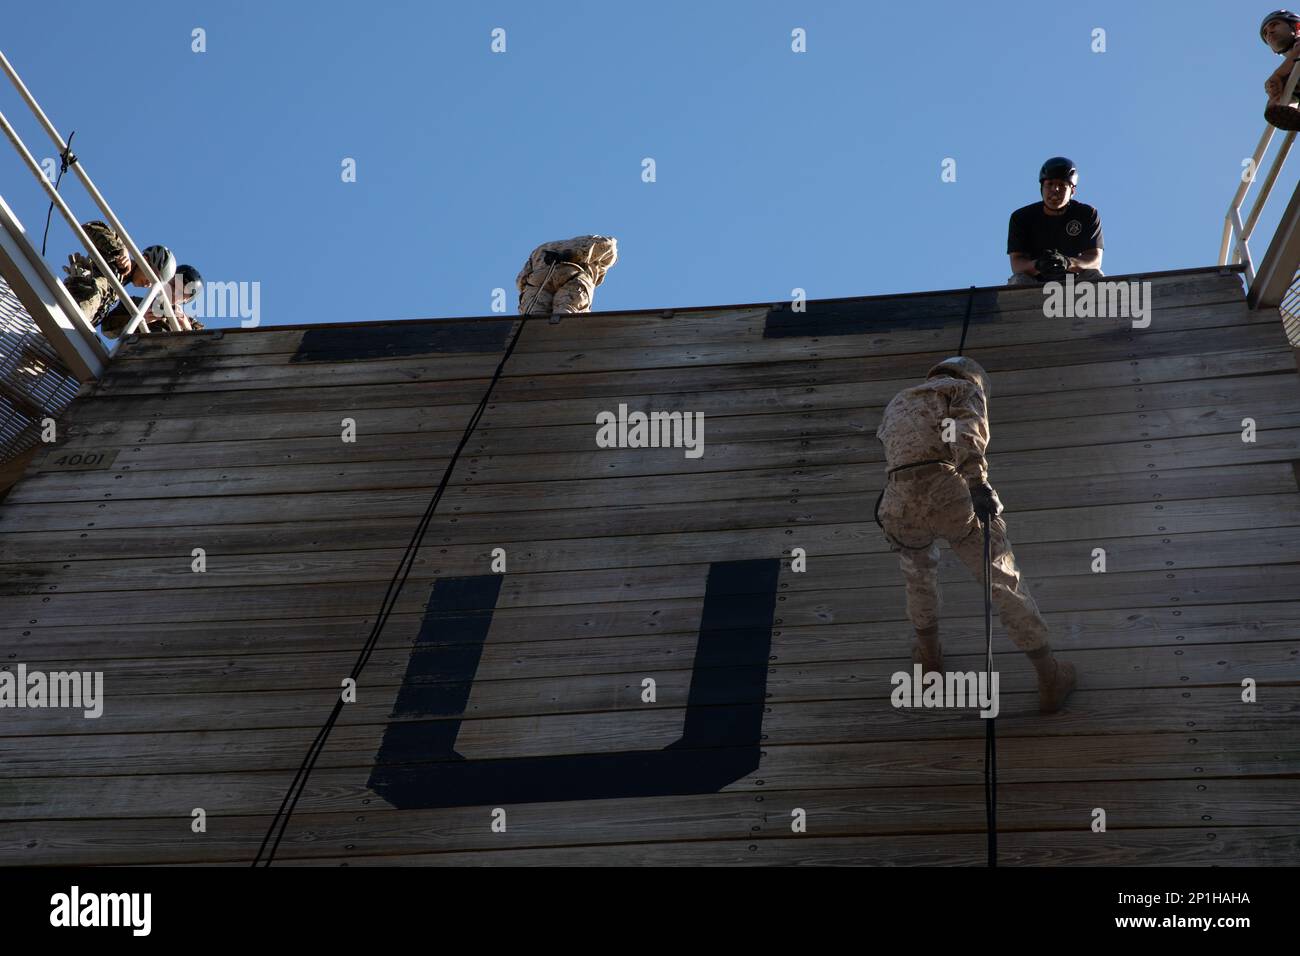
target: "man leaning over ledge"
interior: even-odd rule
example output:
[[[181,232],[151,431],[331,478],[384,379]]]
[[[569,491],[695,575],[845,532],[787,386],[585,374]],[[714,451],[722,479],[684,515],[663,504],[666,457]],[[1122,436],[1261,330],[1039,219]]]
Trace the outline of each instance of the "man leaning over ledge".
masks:
[[[1010,217],[1007,248],[1013,272],[1007,284],[1014,286],[1034,286],[1053,281],[1063,281],[1067,274],[1074,274],[1079,282],[1102,278],[1103,236],[1099,214],[1095,207],[1073,200],[1079,177],[1074,163],[1066,157],[1053,157],[1041,166],[1039,178],[1042,201],[1017,209]]]
[[[582,313],[591,311],[595,288],[603,282],[607,271],[617,262],[617,241],[611,236],[587,235],[544,243],[533,250],[517,276],[516,283],[519,294],[519,312],[546,315],[562,313]]]

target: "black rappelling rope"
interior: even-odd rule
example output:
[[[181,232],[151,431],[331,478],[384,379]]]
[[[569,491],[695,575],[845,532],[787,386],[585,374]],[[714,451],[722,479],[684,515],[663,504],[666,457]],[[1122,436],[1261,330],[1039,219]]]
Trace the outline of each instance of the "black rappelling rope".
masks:
[[[996,796],[997,785],[995,717],[988,717],[986,722],[985,760],[984,775],[986,815],[988,838],[988,865],[995,868],[997,864]],[[986,678],[992,687],[993,654],[991,610],[991,553],[989,520],[983,520],[984,609],[986,642]],[[958,355],[963,354],[971,317],[976,286],[970,286]]]
[[[997,867],[996,795],[997,782],[996,761],[995,716],[986,718],[985,776],[985,793],[988,836],[988,866]],[[986,673],[990,688],[992,687],[993,647],[992,641],[990,519],[986,518],[983,522],[984,592],[984,618],[986,641]]]
[[[984,774],[986,816],[988,836],[988,865],[995,868],[997,863],[996,796],[997,786],[995,716],[986,719],[985,759]],[[986,640],[986,678],[992,687],[993,654],[991,610],[991,555],[989,519],[983,521],[984,617]],[[970,286],[958,355],[963,354],[971,317],[976,286]]]
[[[971,286],[968,295],[966,310],[962,330],[961,338],[957,354],[959,356],[963,354],[972,312],[973,302],[976,286]]]
[[[71,151],[71,144],[75,134],[75,130],[69,134],[66,146],[61,155],[60,168],[56,177],[53,188],[57,192],[63,175],[77,159]],[[43,235],[41,253],[43,258],[46,253],[46,244],[52,217],[52,212],[55,204],[52,198],[47,211],[47,218]]]
[[[487,407],[492,392],[514,350],[539,295],[548,285],[556,264],[551,262],[551,267],[529,302],[477,407],[472,415],[437,487],[416,527],[385,594],[380,612],[349,676],[355,682],[368,661],[406,581],[433,515],[447,487],[459,458]],[[252,864],[270,866],[314,766],[344,706],[344,699],[340,693],[330,714],[310,746],[271,823]]]

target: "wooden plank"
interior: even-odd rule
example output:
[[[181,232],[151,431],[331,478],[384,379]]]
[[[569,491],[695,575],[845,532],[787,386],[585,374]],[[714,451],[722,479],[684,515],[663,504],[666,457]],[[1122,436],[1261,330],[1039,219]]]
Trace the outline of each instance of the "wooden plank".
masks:
[[[489,425],[495,403],[607,396],[618,398],[646,394],[667,394],[759,388],[779,389],[791,397],[834,384],[849,384],[859,389],[863,402],[885,403],[898,389],[924,375],[935,356],[904,368],[874,367],[868,377],[859,358],[810,361],[775,361],[762,365],[713,366],[708,369],[640,369],[514,377],[510,367],[494,388],[484,425]],[[95,394],[92,399],[75,402],[65,418],[76,423],[133,418],[192,419],[252,412],[301,414],[309,409],[354,409],[361,403],[368,407],[409,407],[465,404],[466,392],[478,396],[473,383],[409,381],[399,383],[309,387],[292,389],[184,393],[171,391],[131,395]],[[1271,338],[1261,345],[1203,341],[1200,355],[1144,355],[1138,367],[1130,359],[1098,361],[1059,367],[1003,368],[992,366],[999,400],[1015,395],[1086,389],[1143,387],[1165,381],[1203,380],[1247,374],[1296,373],[1296,361],[1289,349],[1280,348]]]
[[[750,794],[710,794],[663,798],[649,815],[639,801],[610,800],[586,801],[579,805],[539,804],[512,807],[507,832],[489,833],[483,807],[396,812],[377,806],[359,819],[356,813],[296,813],[276,856],[282,862],[315,858],[508,849],[600,843],[615,844],[712,839],[777,839],[779,813],[763,805],[805,809],[813,834],[831,830],[840,837],[916,834],[979,834],[985,824],[981,789],[974,787],[928,787],[923,791],[895,788],[831,791],[803,790],[767,793],[761,804]],[[1291,812],[1297,799],[1294,780],[1207,780],[1200,790],[1192,781],[1092,781],[1082,793],[1078,784],[1011,784],[999,787],[999,823],[1005,834],[1075,828],[1083,801],[1106,807],[1112,831],[1187,826],[1199,833],[1208,822],[1221,832],[1230,827],[1267,827]],[[195,835],[173,818],[115,818],[109,827],[100,820],[30,820],[8,826],[0,840],[0,865],[40,862],[46,865],[142,864],[251,860],[270,820],[262,817],[225,816],[204,835]]]
[[[859,362],[859,377],[867,380],[905,375],[922,377],[937,357],[952,351],[951,337],[922,351],[882,354],[878,347],[851,336],[839,340],[763,339],[737,343],[707,343],[686,347],[589,349],[571,354],[515,352],[507,368],[510,377],[668,368],[692,368],[697,387],[712,374],[705,369],[729,366],[854,358]],[[445,355],[427,358],[358,363],[251,366],[209,370],[179,362],[162,371],[112,371],[98,382],[95,396],[147,393],[276,389],[339,384],[363,385],[418,381],[462,381],[491,375],[498,358],[487,364],[482,356]],[[1274,322],[1249,322],[1244,308],[1236,325],[1167,331],[1155,323],[1147,330],[1118,331],[1074,340],[1064,352],[1059,343],[972,345],[967,352],[1000,377],[1008,370],[1060,366],[1063,358],[1075,365],[1120,359],[1148,359],[1219,351],[1229,348],[1288,348],[1283,330]]]
[[[710,334],[731,335],[766,315],[769,305],[653,310],[618,314],[597,313],[566,317],[558,326],[534,325],[545,332],[545,342],[569,343],[563,347],[584,346],[595,338],[603,340],[635,331],[645,341],[665,338],[699,339]],[[115,357],[118,362],[160,356],[201,356],[217,350],[223,355],[261,355],[267,353],[295,353],[306,329],[298,327],[288,329],[260,328],[254,335],[240,330],[223,330],[220,340],[215,335],[140,337],[126,343]],[[967,312],[968,291],[909,297],[908,296],[869,297],[850,301],[853,306],[880,313],[884,323],[905,327],[910,322],[956,322],[959,326]],[[1204,303],[1239,303],[1244,301],[1240,277],[1211,274],[1150,279],[1153,308],[1161,313]],[[979,290],[970,317],[978,326],[992,319],[1023,312],[1041,318],[1044,294],[1017,289]],[[374,334],[374,326],[404,332],[415,321],[421,321],[439,329],[450,320],[410,320],[398,323],[365,323],[356,325]],[[468,323],[498,323],[503,317],[470,319]],[[835,300],[812,300],[812,308]]]
[[[689,503],[655,512],[617,507],[478,515],[434,515],[425,546],[439,545],[441,566],[475,574],[489,563],[493,547],[504,547],[515,572],[639,566],[711,559],[731,546],[748,553],[787,554],[792,546],[803,547],[809,555],[872,555],[890,550],[875,522],[864,522],[861,495],[836,495],[695,505]],[[0,569],[9,566],[13,585],[24,579],[57,579],[61,570],[73,571],[64,590],[98,589],[97,561],[163,558],[152,566],[105,566],[123,585],[138,584],[138,575],[159,573],[170,583],[186,586],[214,583],[225,572],[262,575],[279,561],[292,576],[333,561],[330,552],[362,552],[407,545],[415,522],[409,518],[238,525],[215,524],[166,529],[136,528],[84,537],[77,531],[0,532]],[[1185,545],[1195,554],[1203,543],[1248,558],[1251,549],[1232,539],[1230,532],[1263,528],[1258,554],[1288,547],[1282,531],[1300,519],[1300,497],[1292,492],[1279,495],[1228,496],[1185,502],[1171,500],[1068,510],[1018,508],[1007,517],[1017,552],[1042,575],[1048,573],[1038,561],[1078,561],[1077,535],[1087,532],[1088,548],[1113,546],[1097,537],[1121,538],[1125,565],[1110,570],[1133,570],[1143,560],[1173,560],[1178,566],[1192,566],[1181,550]],[[200,583],[189,579],[192,548],[200,546],[223,566],[212,568]],[[1159,527],[1171,528],[1166,518],[1176,521],[1178,534],[1159,548],[1154,536]],[[395,567],[398,551],[387,565],[382,554],[373,555],[375,568]],[[1026,545],[1062,541],[1059,548],[1025,550]],[[344,562],[366,561],[367,555],[340,555]],[[1203,541],[1183,536],[1224,532]],[[267,556],[251,567],[252,556]]]
[[[371,433],[369,421],[353,419],[356,440],[345,443],[337,426],[333,435],[307,438],[246,439],[112,447],[120,458],[114,471],[274,466],[289,464],[417,460],[452,454],[462,438],[465,422],[449,422],[451,429],[422,433]],[[1005,423],[993,422],[994,445],[1000,452],[1058,446],[1065,435],[1071,444],[1084,445],[1130,440],[1241,432],[1243,419],[1250,416],[1260,428],[1293,427],[1300,423],[1300,392],[1299,388],[1239,405],[1222,404]],[[771,411],[754,415],[704,416],[706,443],[737,443],[778,440],[790,436],[826,438],[857,433],[872,443],[883,409],[874,407],[781,412]],[[551,451],[588,452],[596,446],[597,416],[606,410],[604,401],[590,401],[583,424],[478,428],[470,444],[474,455],[508,456],[545,448]],[[94,443],[63,443],[44,450],[34,461],[33,470],[48,471],[54,461],[78,454],[78,447],[95,448],[97,455],[110,447],[101,440]],[[671,411],[687,414],[704,414],[675,405]]]
[[[1106,573],[1255,565],[1265,562],[1300,562],[1300,496],[1284,497],[1274,513],[1266,496],[1202,506],[1169,504],[1159,513],[1150,505],[1108,509],[1094,520],[1081,508],[1064,521],[1059,512],[1017,514],[1013,527],[1019,564],[1039,579],[1090,572],[1096,547],[1106,551]],[[883,587],[898,577],[897,559],[874,522],[673,534],[532,540],[496,536],[482,545],[439,547],[437,555],[417,556],[414,566],[425,572],[434,561],[443,577],[487,573],[496,547],[505,548],[511,575],[658,567],[707,562],[726,554],[788,556],[792,547],[804,547],[814,574],[829,560],[852,565],[861,585]],[[340,528],[332,547],[292,552],[264,552],[255,536],[248,537],[245,551],[223,550],[207,537],[190,533],[186,542],[171,538],[170,555],[138,557],[120,554],[112,558],[43,562],[21,557],[0,565],[6,579],[0,586],[0,595],[34,593],[53,582],[60,593],[130,591],[149,586],[195,588],[389,580],[402,559],[403,549],[361,549],[347,528]],[[945,548],[939,569],[942,582],[964,582],[970,572]],[[186,544],[205,548],[206,572],[194,573]],[[1140,535],[1158,521],[1178,528],[1178,533]],[[408,528],[393,529],[386,543],[397,545]],[[1201,532],[1208,525],[1226,530]]]
[[[333,673],[313,695],[303,674],[292,687],[233,697],[213,678],[210,693],[149,693],[176,683],[166,666],[151,687],[117,667],[104,674],[110,694],[101,717],[91,720],[69,710],[22,710],[6,723],[0,743],[10,773],[19,776],[78,776],[84,773],[109,774],[124,766],[137,773],[206,772],[271,769],[300,759],[330,711]],[[995,666],[1000,676],[998,736],[1121,736],[1134,733],[1284,732],[1300,710],[1300,689],[1277,684],[1294,677],[1296,644],[1233,645],[1234,666],[1222,667],[1223,647],[1144,649],[1126,673],[1124,649],[1070,652],[1083,681],[1060,720],[1039,717],[1033,672],[1021,654],[1002,655]],[[451,718],[458,724],[456,751],[468,759],[509,759],[578,752],[607,753],[663,748],[682,737],[689,674],[644,666],[637,673],[661,678],[669,693],[653,707],[625,694],[615,701],[609,689],[629,676],[544,681],[477,679],[465,717],[390,717],[403,673],[386,662],[364,682],[360,696],[330,738],[340,752],[376,755],[384,728],[398,722],[434,733]],[[889,660],[774,666],[762,723],[764,740],[774,744],[823,744],[852,741],[971,740],[984,736],[984,726],[973,710],[904,710],[891,707],[892,674],[911,670],[910,654]],[[1242,674],[1258,681],[1259,703],[1245,704],[1240,698]],[[982,654],[953,659],[951,668],[968,671],[982,666]],[[746,702],[738,695],[709,704],[740,712]]]
[[[665,745],[680,735],[682,713],[667,716],[663,710],[685,707],[693,674],[694,646],[670,654],[643,639],[638,643],[625,640],[595,646],[588,659],[572,644],[554,659],[539,659],[537,652],[510,657],[510,648],[491,644],[477,670],[466,716],[477,722],[491,718],[536,720],[540,715],[574,715],[548,724],[466,724],[462,736],[482,748],[502,743],[515,750],[522,736],[542,754],[554,751],[558,741],[610,740],[609,749],[629,749],[629,743],[658,730],[667,735]],[[74,660],[50,667],[38,658],[26,662],[29,669],[102,670],[111,701],[133,696],[243,693],[242,710],[280,712],[276,694],[317,689],[314,703],[299,718],[276,726],[320,726],[357,654],[341,650],[306,659],[298,655],[263,654],[223,660],[197,657],[108,661]],[[1240,683],[1247,676],[1262,685],[1294,680],[1298,655],[1295,643],[1270,641],[1231,644],[1231,661],[1219,645],[1063,650],[1080,667],[1082,691],[1163,687],[1186,689],[1209,684],[1226,684],[1225,702],[1234,710],[1237,730],[1250,726],[1254,711],[1271,715],[1270,708],[1285,701],[1288,720],[1296,710],[1291,696],[1282,690],[1265,693],[1270,707],[1247,707],[1240,702]],[[910,645],[904,636],[874,650],[871,659],[841,639],[812,661],[783,653],[782,641],[774,640],[772,665],[766,681],[768,703],[863,698],[886,708],[894,673],[911,669]],[[364,705],[349,709],[345,723],[385,723],[412,656],[409,647],[376,650],[364,673]],[[1036,717],[1036,698],[1026,692],[1037,686],[1027,659],[1008,644],[996,661],[1005,698],[1003,715]],[[6,735],[64,732],[70,719],[80,734],[111,732],[114,723],[42,709],[8,715]],[[925,727],[924,736],[943,736],[935,726],[951,714],[890,713],[876,730],[882,739],[913,736],[898,729],[897,720]],[[982,653],[957,654],[955,647],[945,657],[952,668],[969,671],[981,667]],[[656,707],[640,701],[640,681],[651,674],[659,685]],[[736,705],[752,702],[740,686],[708,705]],[[205,726],[226,729],[225,714],[208,712]],[[1087,702],[1071,708],[1071,729],[1088,709]],[[1127,729],[1112,721],[1105,733]],[[32,755],[14,754],[15,766]],[[431,677],[420,684],[451,683]]]
[[[637,477],[548,482],[543,497],[527,484],[476,485],[472,495],[457,494],[433,520],[434,530],[455,516],[459,533],[470,535],[470,525],[499,526],[502,534],[518,534],[515,516],[544,511],[596,511],[609,531],[623,533],[645,528],[645,513],[661,514],[684,531],[708,528],[700,522],[698,502],[712,502],[711,509],[726,520],[742,521],[741,515],[759,512],[787,524],[814,523],[828,501],[843,500],[844,494],[824,494],[849,487],[850,509],[860,509],[865,498],[873,502],[884,481],[880,463],[860,463],[809,472],[800,468],[678,476],[671,482],[646,483]],[[40,502],[0,506],[0,532],[73,532],[77,543],[108,539],[156,528],[314,521],[327,514],[348,521],[397,517],[413,520],[423,514],[431,493],[427,475],[420,475],[421,485],[411,489],[216,496],[202,498],[112,499],[80,503]],[[1015,511],[1049,509],[1069,500],[1079,507],[1263,494],[1292,494],[1297,488],[1296,476],[1289,461],[1198,468],[1162,469],[1137,478],[1132,475],[1062,475],[1050,483],[1008,475],[997,477],[998,490]]]
[[[1282,640],[1246,643],[1243,635],[1232,644],[1192,645],[1189,653],[1173,654],[1184,646],[1143,649],[1126,672],[1123,645],[1113,640],[1104,652],[1070,645],[1061,652],[1083,669],[1085,688],[1070,700],[1071,734],[1093,724],[1109,727],[1108,733],[1132,731],[1134,714],[1143,714],[1143,730],[1173,732],[1189,728],[1242,731],[1293,719],[1298,705],[1296,688],[1281,685],[1295,661],[1294,645]],[[141,663],[82,659],[57,662],[42,658],[28,667],[103,669],[112,692],[101,717],[91,720],[74,710],[50,709],[9,714],[0,736],[126,734],[212,730],[227,731],[320,725],[328,711],[335,673],[326,673],[313,688],[302,674],[298,685],[260,692],[230,688],[213,681],[206,687],[168,658],[154,662],[167,677],[147,684]],[[571,698],[538,706],[525,695],[485,685],[483,694],[475,693],[474,729],[466,731],[466,739],[489,741],[494,733],[516,740],[542,733],[546,739],[530,741],[539,754],[601,732],[632,734],[629,750],[648,732],[680,733],[682,698],[639,707],[635,714],[613,711],[587,725],[582,714],[563,715]],[[890,683],[857,681],[836,688],[835,699],[816,700],[796,686],[785,687],[765,707],[764,729],[771,739],[817,741],[910,737],[938,723],[960,736],[971,728],[930,713],[889,711],[880,727],[858,727],[869,707],[874,714],[892,689]],[[656,673],[691,662],[695,649],[695,635],[665,635],[650,646],[645,639],[609,639],[592,644],[589,660],[573,642],[539,642],[523,646],[489,642],[476,675],[480,681],[555,680],[579,669],[589,673],[640,670]],[[793,628],[773,646],[773,665],[816,664],[880,660],[873,670],[887,676],[911,666],[906,635],[868,645],[841,627],[816,648]],[[1019,653],[1000,647],[996,665],[1005,689],[1003,711],[1016,733],[1036,733],[1032,674]],[[389,660],[382,671],[366,672],[365,692],[348,710],[348,724],[386,724],[404,672]],[[1244,674],[1261,683],[1259,703],[1245,707],[1236,694],[1202,684],[1239,679]],[[947,642],[954,667],[978,669],[983,651],[967,641]],[[165,683],[179,674],[190,690],[173,689]],[[1218,662],[1241,653],[1242,660],[1229,667]],[[296,671],[305,661],[288,660],[287,666]],[[596,706],[608,706],[608,698],[593,697]],[[927,736],[951,736],[941,730]]]
[[[1292,734],[1274,733],[1207,733],[1192,737],[1174,734],[1128,735],[1121,738],[1055,737],[1010,738],[999,742],[999,784],[1139,780],[1206,780],[1216,777],[1270,777],[1298,773],[1300,757]],[[293,769],[265,772],[86,775],[77,788],[69,788],[64,777],[6,777],[0,784],[0,819],[15,820],[64,816],[176,816],[187,824],[193,807],[204,807],[211,816],[273,812],[293,774]],[[944,740],[909,741],[907,761],[900,761],[897,743],[850,743],[827,745],[764,745],[760,768],[724,788],[723,792],[767,793],[776,790],[840,790],[870,787],[976,786],[982,782],[983,740],[973,738],[960,745]],[[374,754],[350,758],[327,745],[298,805],[301,811],[360,809],[381,802],[364,785]],[[343,773],[330,773],[330,768],[346,760]]]
[[[105,601],[103,595],[51,592],[5,598],[9,620],[43,625],[72,624],[90,613],[105,626],[122,624],[257,619],[308,614],[323,617],[372,613],[380,606],[386,582],[358,582],[346,590],[328,584],[190,588],[124,592],[119,600]],[[1300,581],[1300,566],[1257,566],[1080,575],[1028,580],[1040,605],[1060,610],[1093,610],[1153,604],[1220,604],[1291,600]],[[708,566],[687,565],[669,568],[642,568],[505,576],[493,621],[507,611],[525,608],[533,626],[561,633],[577,626],[600,605],[627,603],[652,610],[669,601],[692,602],[697,615]],[[901,604],[902,582],[882,587],[858,587],[857,568],[835,564],[814,575],[783,574],[776,621],[782,624],[787,606],[811,613],[814,607],[825,608],[821,613],[863,613],[863,607],[892,608]],[[395,603],[395,610],[412,614],[422,609],[436,577],[416,571]],[[979,596],[970,588],[950,589],[944,600],[949,614],[974,615]]]
[[[1300,392],[1300,378],[1287,373],[1163,383],[1145,387],[1090,389],[1020,396],[1015,402],[996,404],[993,433],[998,436],[1009,423],[1128,413],[1180,412],[1197,407],[1256,407],[1260,404],[1294,399]],[[68,452],[110,444],[156,446],[178,443],[242,442],[313,438],[339,439],[343,413],[307,409],[295,415],[257,413],[233,414],[218,418],[100,420],[66,425],[59,446]],[[814,412],[836,409],[865,410],[883,405],[863,402],[863,387],[851,384],[837,384],[795,393],[792,389],[746,389],[631,396],[624,399],[630,410],[651,411],[671,406],[701,412],[708,419],[741,413]],[[452,430],[459,436],[475,408],[471,403],[446,406],[351,408],[347,412],[363,435],[416,435]],[[587,423],[595,399],[498,402],[479,428],[499,434],[508,428]],[[900,389],[911,383],[898,381]]]
[[[962,317],[959,313],[944,321],[928,316],[900,320],[892,308],[885,311],[876,326],[861,334],[809,335],[765,340],[766,310],[738,310],[719,313],[703,320],[649,315],[612,322],[595,317],[580,318],[554,326],[534,322],[520,339],[515,354],[563,356],[577,351],[651,348],[695,350],[711,346],[735,347],[739,343],[784,345],[797,354],[805,345],[821,345],[816,354],[901,354],[951,350],[960,337]],[[296,368],[295,349],[304,332],[267,333],[285,337],[285,350],[253,353],[231,350],[197,336],[187,345],[158,352],[125,351],[109,368],[105,381],[138,381],[141,375],[224,371],[270,367]],[[973,315],[967,338],[985,346],[1060,343],[1134,330],[1132,316],[1054,319],[1044,315],[1044,298],[1040,297],[1031,307]],[[1210,292],[1202,296],[1162,301],[1156,296],[1147,318],[1153,326],[1182,330],[1276,322],[1276,318],[1248,308],[1241,295]],[[446,361],[460,356],[438,353],[432,348],[424,355],[356,358],[341,351],[333,361],[312,361],[310,367],[353,364],[400,365],[423,369],[430,358]],[[368,337],[380,331],[367,327]],[[425,323],[425,328],[436,328],[438,323]]]
[[[372,620],[359,617],[305,617],[197,623],[180,630],[173,624],[139,624],[126,628],[107,628],[94,624],[0,626],[0,640],[31,657],[64,667],[69,660],[108,661],[127,657],[169,658],[275,652],[313,655],[333,651],[357,653],[364,642]],[[1254,605],[1247,603],[1222,606],[1144,607],[1078,612],[1043,611],[1055,644],[1065,649],[1222,644],[1290,639],[1300,625],[1300,601]],[[634,646],[646,655],[646,635],[654,635],[652,661],[681,659],[695,651],[698,635],[698,608],[681,601],[656,611],[611,612],[593,609],[571,635],[533,627],[531,617],[507,610],[495,616],[481,667],[490,667],[498,654],[548,675],[561,673],[575,654],[587,660]],[[871,608],[856,614],[846,611],[831,618],[817,605],[809,611],[786,605],[784,623],[773,629],[773,659],[792,663],[852,656],[893,658],[908,653],[910,638],[901,607]],[[944,614],[943,643],[948,654],[978,654],[984,647],[982,614],[977,617]],[[409,649],[420,626],[419,614],[393,614],[376,644],[379,649]]]
[[[882,461],[880,446],[859,437],[798,438],[732,443],[710,443],[706,439],[702,457],[686,458],[683,449],[610,448],[583,452],[540,452],[499,456],[474,454],[459,460],[451,487],[519,481],[544,482],[592,477],[667,476],[723,471],[771,469],[782,465],[807,470],[842,464]],[[425,488],[435,484],[447,462],[434,458],[422,461],[289,464],[267,467],[171,470],[163,474],[125,471],[82,474],[33,473],[10,493],[7,503],[73,500],[96,500],[184,495],[249,494],[410,487],[418,473]],[[1051,480],[1063,471],[1080,475],[1148,472],[1183,465],[1192,460],[1204,467],[1300,459],[1300,427],[1259,429],[1255,442],[1244,443],[1238,433],[993,452],[988,456],[995,481],[1004,473],[1014,473],[1017,479]]]
[[[584,846],[492,852],[347,856],[311,860],[312,865],[383,866],[734,866],[986,866],[987,852],[983,834],[854,838],[805,837],[767,841],[743,840],[627,844],[620,846]],[[1088,833],[1008,833],[999,838],[999,861],[1001,866],[1288,866],[1300,855],[1300,829],[1286,827],[1118,830],[1103,841]]]

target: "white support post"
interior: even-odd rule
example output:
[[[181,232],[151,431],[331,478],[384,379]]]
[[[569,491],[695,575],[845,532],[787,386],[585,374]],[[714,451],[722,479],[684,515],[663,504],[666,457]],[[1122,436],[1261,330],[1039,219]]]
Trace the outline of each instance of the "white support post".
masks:
[[[1233,231],[1237,237],[1236,252],[1238,262],[1244,263],[1248,287],[1254,280],[1254,270],[1249,251],[1248,238],[1244,233],[1239,210],[1234,208],[1231,212],[1231,220]]]

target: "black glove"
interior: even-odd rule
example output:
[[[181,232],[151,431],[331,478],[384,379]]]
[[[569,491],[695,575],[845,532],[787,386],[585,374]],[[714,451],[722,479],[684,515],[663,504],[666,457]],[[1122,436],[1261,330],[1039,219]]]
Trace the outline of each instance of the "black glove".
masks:
[[[971,486],[970,491],[973,507],[976,514],[982,522],[986,522],[1002,513],[1003,507],[994,489],[985,481]]]
[[[1069,271],[1069,258],[1057,250],[1044,251],[1036,261],[1035,265],[1041,277],[1048,280],[1061,278]]]

